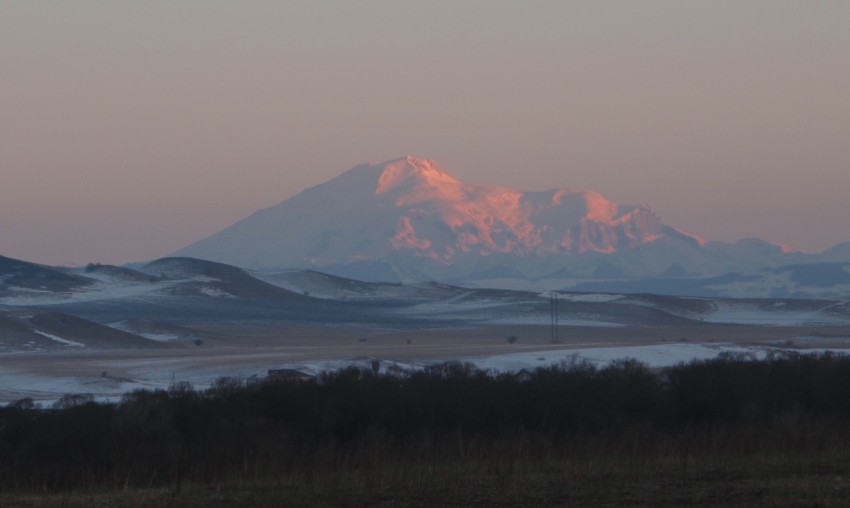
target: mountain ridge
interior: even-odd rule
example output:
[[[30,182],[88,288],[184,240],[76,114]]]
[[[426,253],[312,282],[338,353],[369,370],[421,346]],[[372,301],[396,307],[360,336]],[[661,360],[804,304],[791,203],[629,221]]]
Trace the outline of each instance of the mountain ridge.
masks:
[[[310,268],[356,278],[395,281],[431,280],[461,282],[475,274],[504,272],[535,280],[551,273],[568,272],[580,278],[634,278],[659,277],[671,270],[683,275],[704,277],[807,261],[806,255],[761,239],[746,239],[732,244],[710,241],[668,225],[649,205],[620,205],[594,191],[558,188],[541,191],[523,191],[506,186],[469,184],[456,179],[434,161],[407,156],[380,163],[361,164],[273,206],[257,212],[218,233],[187,246],[173,254],[217,261],[255,270]],[[835,247],[830,260],[841,260],[845,249]]]

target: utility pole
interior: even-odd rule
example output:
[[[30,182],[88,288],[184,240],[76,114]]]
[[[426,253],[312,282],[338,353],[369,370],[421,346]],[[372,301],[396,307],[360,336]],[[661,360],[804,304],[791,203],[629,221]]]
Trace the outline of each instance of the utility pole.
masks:
[[[550,310],[551,332],[551,343],[555,344],[559,342],[558,337],[558,296],[557,292],[553,292],[550,296]]]

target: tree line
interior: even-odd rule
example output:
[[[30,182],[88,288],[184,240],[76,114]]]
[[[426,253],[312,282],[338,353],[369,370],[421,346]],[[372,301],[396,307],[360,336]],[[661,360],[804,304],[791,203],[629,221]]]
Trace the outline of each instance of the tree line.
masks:
[[[8,492],[165,487],[178,488],[185,482],[213,484],[247,478],[272,478],[279,475],[372,465],[443,461],[520,450],[526,459],[599,454],[641,455],[661,441],[687,448],[687,453],[712,453],[725,446],[734,453],[758,452],[759,447],[793,446],[810,447],[815,438],[824,446],[850,446],[850,358],[833,354],[810,355],[782,354],[758,360],[746,355],[725,354],[713,360],[697,361],[656,370],[633,360],[620,360],[600,368],[579,359],[518,374],[484,371],[466,363],[451,362],[428,366],[421,370],[377,373],[370,369],[351,368],[325,373],[310,381],[265,380],[249,384],[237,378],[220,378],[209,389],[196,390],[186,383],[176,383],[167,390],[131,392],[116,403],[99,403],[84,395],[67,395],[50,409],[40,409],[27,398],[0,408],[0,490]]]

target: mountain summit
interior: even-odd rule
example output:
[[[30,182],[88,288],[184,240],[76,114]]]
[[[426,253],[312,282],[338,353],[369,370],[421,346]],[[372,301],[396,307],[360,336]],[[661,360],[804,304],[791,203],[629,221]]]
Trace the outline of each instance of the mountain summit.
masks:
[[[556,274],[561,277],[644,277],[670,272],[700,275],[722,272],[736,257],[725,251],[714,256],[703,240],[664,224],[649,206],[618,205],[591,191],[563,189],[527,192],[503,186],[471,185],[454,178],[433,161],[408,156],[386,162],[355,166],[337,177],[255,214],[212,236],[178,251],[175,255],[202,258],[259,270],[310,267],[362,278],[396,279],[460,280],[484,276],[538,278]]]

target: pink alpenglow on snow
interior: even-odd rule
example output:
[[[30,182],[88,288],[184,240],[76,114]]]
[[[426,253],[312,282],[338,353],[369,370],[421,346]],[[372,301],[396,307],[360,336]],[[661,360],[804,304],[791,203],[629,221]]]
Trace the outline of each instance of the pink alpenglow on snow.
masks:
[[[257,269],[297,267],[323,267],[369,261],[389,263],[435,278],[448,273],[467,273],[472,270],[511,265],[524,274],[540,275],[563,269],[587,273],[594,270],[600,255],[608,256],[657,244],[659,252],[697,250],[705,241],[664,224],[649,206],[619,205],[592,191],[564,189],[528,192],[504,186],[467,184],[451,176],[434,161],[408,156],[386,162],[359,165],[325,183],[309,189],[273,207],[262,210],[215,235],[183,249],[177,254],[211,259]],[[654,271],[663,271],[675,262],[687,264],[685,254],[650,261]],[[598,255],[589,263],[578,262],[591,253]]]

